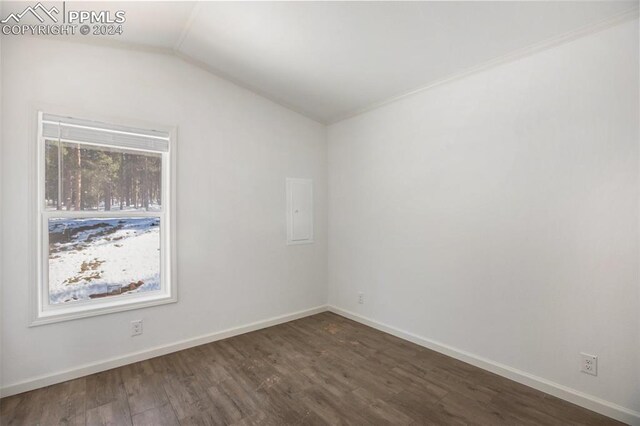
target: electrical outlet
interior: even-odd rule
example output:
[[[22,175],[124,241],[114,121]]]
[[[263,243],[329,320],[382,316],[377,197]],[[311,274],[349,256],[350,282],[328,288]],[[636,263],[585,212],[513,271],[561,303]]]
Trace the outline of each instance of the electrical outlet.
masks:
[[[143,321],[141,320],[136,320],[131,322],[131,336],[135,336],[143,334]]]
[[[358,294],[358,304],[364,304],[364,293],[360,292]]]
[[[581,359],[581,371],[585,373],[590,375],[597,376],[597,356],[592,355],[584,353],[580,353]]]

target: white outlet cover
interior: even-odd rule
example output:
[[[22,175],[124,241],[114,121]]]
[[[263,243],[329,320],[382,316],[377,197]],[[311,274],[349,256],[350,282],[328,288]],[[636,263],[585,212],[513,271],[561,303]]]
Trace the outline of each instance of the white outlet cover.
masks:
[[[585,373],[590,375],[597,376],[597,362],[598,358],[597,356],[584,353],[580,353],[581,359],[581,371]]]
[[[135,321],[131,321],[131,336],[141,335],[143,332],[143,324],[142,320],[137,320]]]

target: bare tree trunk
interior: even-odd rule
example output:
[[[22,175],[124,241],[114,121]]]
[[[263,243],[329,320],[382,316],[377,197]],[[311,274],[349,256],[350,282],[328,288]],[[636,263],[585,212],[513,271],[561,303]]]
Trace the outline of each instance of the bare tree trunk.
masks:
[[[126,175],[126,203],[129,208],[132,204],[132,181],[130,167],[127,162],[125,167]],[[126,159],[126,153],[125,155],[125,161]]]
[[[62,186],[61,188],[62,182],[62,167],[63,163],[62,152],[62,148],[59,140],[57,146],[57,177],[58,183],[56,187],[57,192],[56,197],[56,210],[62,210]]]
[[[63,170],[62,193],[63,200],[66,210],[71,210],[72,200],[72,187],[71,183],[72,179],[72,175],[71,171],[72,167],[67,166],[64,156],[64,148],[62,148],[63,158]]]
[[[136,179],[132,179],[132,202],[135,209],[137,209],[138,205],[138,188],[137,181]]]
[[[82,210],[81,198],[82,200],[82,178],[81,174],[82,166],[82,156],[79,144],[75,149],[76,164],[75,179],[75,210]]]
[[[105,184],[104,197],[104,205],[105,211],[110,211],[111,209],[111,202],[112,196],[111,191],[111,187],[110,183]]]
[[[122,212],[124,205],[124,191],[125,187],[124,174],[124,166],[125,162],[126,154],[122,153],[121,158],[121,160],[119,172],[119,178],[120,184],[119,193],[120,209]]]
[[[148,161],[145,155],[144,161],[143,182],[142,186],[143,206],[147,211],[149,207],[149,198],[150,193],[148,173]]]

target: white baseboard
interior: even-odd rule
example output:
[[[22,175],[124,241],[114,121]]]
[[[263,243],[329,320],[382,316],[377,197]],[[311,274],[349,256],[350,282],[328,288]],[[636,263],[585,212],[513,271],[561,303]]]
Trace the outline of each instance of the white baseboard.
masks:
[[[155,347],[145,350],[84,365],[71,369],[48,374],[5,386],[0,389],[0,397],[5,397],[74,379],[126,365],[212,342],[287,322],[308,316],[327,311],[327,305],[322,305],[314,308],[274,317],[221,331],[188,339],[165,345]]]
[[[337,307],[329,305],[328,310],[337,314],[387,333],[478,367],[570,402],[577,405],[631,425],[640,426],[640,412],[635,411],[557,383],[482,357],[397,328]]]

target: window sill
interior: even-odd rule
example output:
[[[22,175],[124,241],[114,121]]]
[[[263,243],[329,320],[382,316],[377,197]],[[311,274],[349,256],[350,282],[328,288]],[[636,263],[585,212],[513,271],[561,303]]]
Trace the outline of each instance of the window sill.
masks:
[[[102,304],[93,304],[81,306],[74,306],[63,309],[53,309],[45,311],[39,310],[29,323],[29,327],[37,326],[90,317],[143,308],[173,303],[177,303],[177,295],[170,295],[162,294],[146,297],[139,297],[125,301],[115,301]]]

